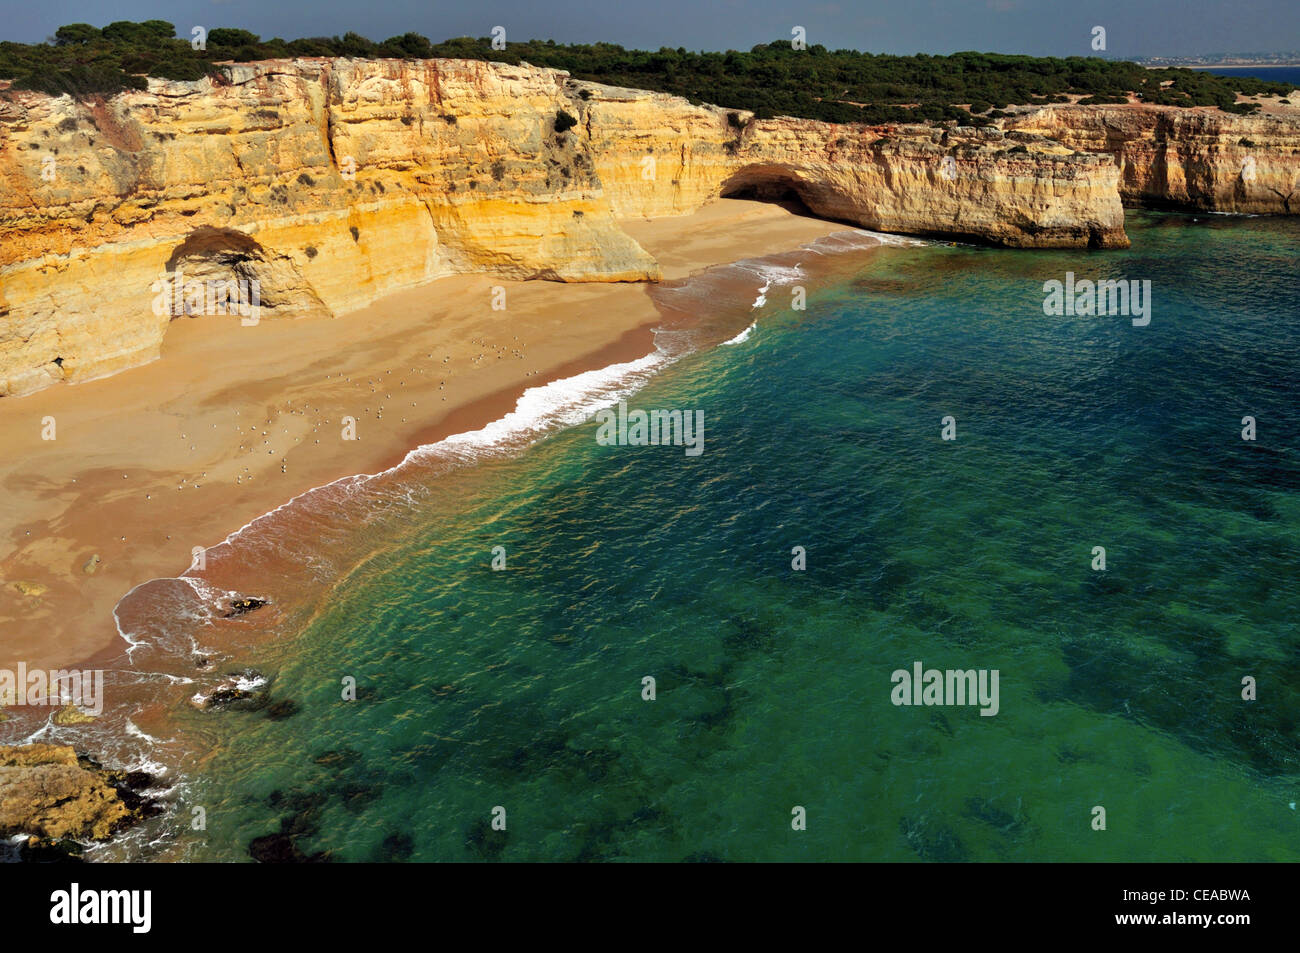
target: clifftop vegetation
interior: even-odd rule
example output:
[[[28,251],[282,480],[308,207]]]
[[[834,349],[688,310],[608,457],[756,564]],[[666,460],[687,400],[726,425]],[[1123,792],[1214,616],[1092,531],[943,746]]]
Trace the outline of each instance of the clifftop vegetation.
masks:
[[[410,32],[378,43],[350,31],[341,37],[265,40],[243,29],[212,29],[197,50],[165,20],[139,22],[119,21],[100,28],[84,23],[62,26],[46,44],[0,43],[0,78],[14,79],[16,88],[79,96],[108,95],[128,88],[145,89],[147,76],[187,81],[220,72],[219,63],[303,56],[416,58],[454,57],[559,68],[585,80],[677,94],[691,100],[753,111],[759,118],[782,115],[839,122],[887,123],[953,119],[979,125],[999,117],[1008,106],[1068,101],[1070,95],[1080,95],[1084,103],[1126,102],[1131,93],[1144,102],[1185,107],[1214,106],[1229,112],[1250,113],[1258,104],[1236,104],[1236,95],[1286,96],[1290,86],[1244,77],[1224,77],[1187,69],[1149,70],[1133,63],[1088,57],[1048,58],[969,52],[940,56],[888,56],[814,46],[795,51],[787,40],[757,46],[747,52],[690,52],[683,48],[636,52],[613,44],[565,45],[535,40],[494,49],[488,39],[459,38],[436,43]]]

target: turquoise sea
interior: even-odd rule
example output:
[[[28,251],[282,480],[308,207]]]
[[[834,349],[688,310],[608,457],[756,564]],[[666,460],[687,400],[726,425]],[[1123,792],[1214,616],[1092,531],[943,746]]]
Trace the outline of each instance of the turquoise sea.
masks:
[[[258,545],[325,564],[297,603],[265,575],[258,595],[278,600],[274,634],[220,654],[212,678],[240,671],[278,704],[206,712],[178,702],[175,723],[193,753],[175,813],[135,841],[136,856],[245,861],[254,854],[339,860],[498,861],[1300,861],[1300,381],[1296,332],[1300,220],[1129,212],[1130,251],[1020,252],[928,243],[803,258],[799,272],[755,266],[744,309],[766,282],[766,302],[743,317],[731,344],[687,352],[626,397],[631,408],[702,410],[705,449],[599,445],[593,420],[558,429],[523,451],[463,456],[458,466],[417,468],[382,498],[348,487],[289,536],[235,542],[228,560],[253,558]],[[890,674],[920,661],[926,668],[998,670],[1000,711],[988,718],[972,706],[895,707]],[[1042,283],[1067,276],[1151,281],[1151,324],[1135,328],[1127,316],[1047,317]],[[187,639],[211,647],[211,623],[190,618]],[[792,285],[806,288],[807,309],[792,309]],[[1242,440],[1243,416],[1256,418],[1257,440]],[[955,418],[957,440],[940,439],[943,417]],[[1257,700],[1242,699],[1244,677],[1256,679]],[[794,547],[806,550],[806,569],[792,569]],[[1092,569],[1096,546],[1105,547],[1106,570]],[[493,547],[504,547],[505,569],[493,570]]]

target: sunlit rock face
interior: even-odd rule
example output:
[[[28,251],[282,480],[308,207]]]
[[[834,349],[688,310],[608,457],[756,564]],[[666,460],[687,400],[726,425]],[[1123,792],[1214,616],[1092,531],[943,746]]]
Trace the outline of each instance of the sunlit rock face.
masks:
[[[586,113],[597,170],[616,216],[686,214],[720,195],[795,196],[817,215],[877,230],[975,240],[1013,247],[1127,247],[1115,168],[1105,157],[1078,153],[1040,136],[964,127],[949,131],[918,125],[870,127],[794,119],[751,120],[749,113],[691,105],[677,97],[577,83],[589,90]]]
[[[197,319],[223,309],[223,287],[257,288],[260,320],[348,312],[392,292],[451,274],[475,272],[566,281],[657,281],[660,267],[618,224],[624,217],[686,214],[723,195],[799,198],[814,214],[878,230],[951,237],[1017,247],[1117,247],[1125,245],[1116,162],[1028,132],[848,126],[789,119],[753,121],[748,113],[690,104],[681,98],[575,81],[562,71],[460,60],[299,59],[234,65],[224,81],[150,81],[150,88],[91,103],[11,91],[0,113],[0,395],[22,395],[53,383],[102,376],[155,359],[171,320]]]
[[[1070,148],[1112,156],[1119,170],[1121,195],[1126,203],[1151,207],[1256,214],[1300,214],[1300,110],[1288,110],[1285,114],[1240,116],[1209,108],[1182,109],[1177,107],[1103,105],[1047,107],[1003,122],[1008,127],[1052,137]]]

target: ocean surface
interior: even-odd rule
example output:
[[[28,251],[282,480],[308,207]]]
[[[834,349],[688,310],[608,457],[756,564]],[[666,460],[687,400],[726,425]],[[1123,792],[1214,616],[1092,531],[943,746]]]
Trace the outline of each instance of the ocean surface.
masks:
[[[1129,212],[1130,251],[1022,252],[904,241],[868,250],[815,249],[706,276],[659,292],[701,324],[663,330],[660,354],[527,394],[513,419],[413,456],[394,472],[338,483],[293,502],[211,552],[207,573],[143,586],[118,608],[138,671],[171,668],[166,732],[135,730],[132,742],[169,767],[174,810],[99,853],[143,859],[246,860],[253,854],[353,861],[779,861],[1300,861],[1300,527],[1299,220]],[[1043,283],[1067,276],[1151,281],[1151,324],[1137,328],[1126,315],[1045,316]],[[602,445],[592,413],[623,398],[631,409],[702,411],[704,447]],[[969,705],[895,706],[892,674],[924,668],[998,670],[997,715]],[[226,620],[204,608],[221,591],[271,599],[269,608]],[[190,702],[239,676],[254,702],[210,711]],[[1242,440],[1243,416],[1256,418],[1257,440]],[[1257,700],[1242,700],[1245,677],[1257,681]]]
[[[1207,70],[1217,75],[1233,77],[1247,76],[1273,82],[1291,83],[1300,89],[1300,66],[1280,66],[1276,67],[1218,67]]]

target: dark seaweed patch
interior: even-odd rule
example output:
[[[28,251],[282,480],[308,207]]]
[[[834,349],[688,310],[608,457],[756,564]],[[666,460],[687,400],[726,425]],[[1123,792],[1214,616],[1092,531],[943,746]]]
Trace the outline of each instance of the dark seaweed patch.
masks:
[[[969,860],[969,854],[957,835],[947,827],[924,818],[918,821],[904,816],[899,823],[900,832],[910,847],[924,860],[938,862],[963,862]]]

